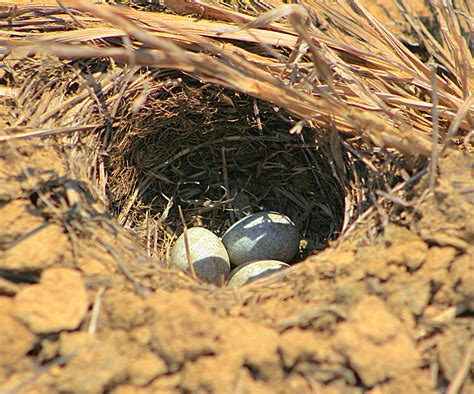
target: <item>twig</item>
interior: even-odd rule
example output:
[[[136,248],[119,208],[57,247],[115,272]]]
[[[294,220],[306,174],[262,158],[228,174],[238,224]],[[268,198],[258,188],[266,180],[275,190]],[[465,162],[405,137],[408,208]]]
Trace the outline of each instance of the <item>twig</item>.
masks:
[[[14,394],[24,392],[24,389],[29,385],[33,383],[42,375],[46,373],[56,366],[61,366],[67,364],[72,358],[76,356],[76,353],[72,353],[60,357],[55,359],[40,367],[30,376],[23,379],[16,385],[12,388],[1,392],[3,394]]]
[[[81,28],[86,28],[86,25],[85,25],[80,21],[78,19],[63,3],[61,0],[56,0],[56,1],[61,8],[62,9],[68,14],[77,25],[78,26]]]
[[[189,241],[187,234],[187,226],[182,209],[180,205],[178,205],[179,214],[183,225],[183,232],[185,248],[186,257],[188,264],[189,269],[193,278],[197,281],[197,278],[192,261],[190,250]]]
[[[465,380],[468,375],[470,368],[472,359],[473,347],[473,343],[471,340],[467,345],[459,368],[450,382],[447,389],[445,393],[448,394],[458,394],[460,391]]]
[[[450,307],[430,319],[427,323],[431,325],[438,325],[444,323],[448,323],[467,310],[467,306],[461,304],[459,305]],[[428,334],[429,330],[425,327],[421,327],[417,332],[414,339],[419,340]]]
[[[14,247],[28,238],[36,234],[42,230],[52,224],[50,223],[52,222],[45,222],[41,224],[32,229],[25,232],[19,236],[13,241],[9,243],[4,244],[3,248],[6,250],[10,249]]]
[[[37,137],[43,137],[53,135],[85,131],[94,129],[98,127],[98,125],[86,125],[82,126],[62,127],[47,129],[43,129],[27,131],[17,133],[3,136],[0,136],[0,143],[8,141],[15,140]],[[13,128],[0,130],[0,131],[5,132],[5,131],[10,132],[18,130],[22,130],[25,128],[18,128]]]
[[[301,312],[282,320],[277,323],[277,329],[286,329],[294,326],[298,326],[302,324],[306,324],[313,320],[317,318],[331,313],[343,320],[347,320],[347,315],[344,311],[337,307],[329,305],[330,306],[324,306],[313,310]]]
[[[253,105],[254,113],[256,118],[257,126],[260,135],[264,134],[263,133],[263,129],[262,122],[260,115],[260,110],[258,105],[258,101],[255,99],[254,98]]]
[[[438,386],[439,374],[439,363],[436,361],[435,361],[430,364],[430,374],[432,387],[435,388]]]
[[[102,297],[105,291],[105,287],[101,287],[98,291],[96,296],[94,302],[91,315],[91,320],[89,326],[88,332],[91,336],[95,335],[97,327],[98,320],[100,312]]]
[[[151,236],[150,215],[150,210],[147,210],[145,215],[146,231],[146,247],[147,255],[150,259],[151,255]]]
[[[439,130],[438,103],[437,85],[436,70],[436,66],[437,65],[433,64],[430,66],[431,70],[432,98],[432,112],[433,134],[432,139],[431,160],[429,180],[429,189],[433,194],[435,186],[436,181],[437,161],[437,150]]]
[[[474,94],[471,94],[466,100],[465,102],[459,109],[452,121],[450,125],[447,133],[444,139],[443,144],[442,153],[444,153],[448,145],[448,142],[456,135],[459,128],[462,122],[469,114],[469,110],[473,107],[474,101]]]
[[[223,177],[225,189],[225,200],[231,200],[229,181],[228,174],[226,158],[225,151],[225,147],[221,145],[221,154],[223,169]],[[235,218],[233,210],[231,208],[230,213],[232,223],[235,222]]]

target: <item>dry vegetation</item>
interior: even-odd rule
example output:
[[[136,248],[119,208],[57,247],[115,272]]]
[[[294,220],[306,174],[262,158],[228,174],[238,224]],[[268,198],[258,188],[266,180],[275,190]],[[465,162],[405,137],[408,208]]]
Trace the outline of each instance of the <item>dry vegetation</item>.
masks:
[[[474,388],[468,377],[472,354],[470,326],[474,304],[472,264],[474,235],[472,166],[474,99],[472,32],[474,7],[471,1],[416,3],[389,0],[377,2],[310,0],[297,5],[268,1],[231,1],[165,0],[164,5],[132,2],[116,6],[77,0],[40,2],[20,1],[0,3],[0,216],[4,224],[0,234],[0,390],[7,393],[96,392],[132,393],[181,392],[252,393],[331,392],[468,392]],[[187,225],[202,224],[220,234],[241,215],[264,208],[285,212],[296,221],[305,238],[299,258],[306,260],[285,271],[238,290],[217,288],[165,267],[169,249],[183,226],[177,209],[182,206]]]

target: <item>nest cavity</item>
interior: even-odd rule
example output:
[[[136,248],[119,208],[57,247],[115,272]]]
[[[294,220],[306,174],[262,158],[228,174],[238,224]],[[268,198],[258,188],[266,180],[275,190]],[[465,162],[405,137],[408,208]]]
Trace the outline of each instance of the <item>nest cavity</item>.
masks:
[[[178,211],[180,206],[187,226],[203,226],[221,236],[230,225],[246,215],[264,210],[277,211],[288,215],[298,227],[302,238],[299,259],[303,258],[314,251],[322,249],[341,232],[344,214],[344,191],[333,175],[325,144],[318,140],[315,130],[305,129],[296,134],[288,133],[295,123],[289,116],[269,103],[259,101],[251,97],[186,78],[169,78],[150,84],[153,88],[128,92],[117,112],[121,120],[112,137],[106,132],[102,141],[107,152],[108,192],[111,209],[124,227],[134,232],[146,245],[149,254],[167,258],[173,243],[182,230],[183,219]]]

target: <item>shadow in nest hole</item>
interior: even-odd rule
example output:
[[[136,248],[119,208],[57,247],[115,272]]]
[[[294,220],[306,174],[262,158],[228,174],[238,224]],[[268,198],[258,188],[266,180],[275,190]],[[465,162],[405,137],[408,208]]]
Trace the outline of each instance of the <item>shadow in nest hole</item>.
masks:
[[[327,156],[330,149],[322,143],[317,143],[315,131],[305,128],[300,135],[290,135],[291,121],[270,103],[260,102],[248,96],[189,80],[178,79],[168,81],[149,91],[145,101],[138,111],[134,107],[134,100],[127,100],[119,110],[122,120],[108,146],[108,190],[112,210],[124,227],[135,232],[146,245],[149,252],[167,259],[172,244],[183,229],[177,206],[182,207],[188,226],[204,226],[220,236],[237,220],[249,214],[264,210],[276,211],[288,215],[299,228],[302,240],[298,261],[316,250],[322,249],[341,231],[344,214],[344,192],[334,177]]]

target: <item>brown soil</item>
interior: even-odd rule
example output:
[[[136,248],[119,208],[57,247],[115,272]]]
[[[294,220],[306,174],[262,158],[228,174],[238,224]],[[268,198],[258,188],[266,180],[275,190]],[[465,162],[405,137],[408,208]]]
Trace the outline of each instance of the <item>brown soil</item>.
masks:
[[[396,202],[385,210],[390,217],[382,232],[372,232],[373,218],[355,225],[352,232],[333,242],[325,250],[272,277],[240,289],[220,289],[195,282],[189,275],[167,271],[158,260],[149,259],[143,246],[108,215],[108,208],[89,186],[87,177],[78,172],[60,141],[30,139],[1,145],[0,158],[0,275],[0,393],[8,393],[228,393],[383,393],[474,392],[474,383],[467,378],[472,354],[471,328],[474,305],[474,228],[473,165],[466,152],[452,151],[440,159],[435,190],[429,193],[427,173],[410,191],[409,209],[398,209]],[[387,24],[387,15],[398,12],[379,5],[369,10]],[[409,29],[400,22],[395,29],[408,36]]]

